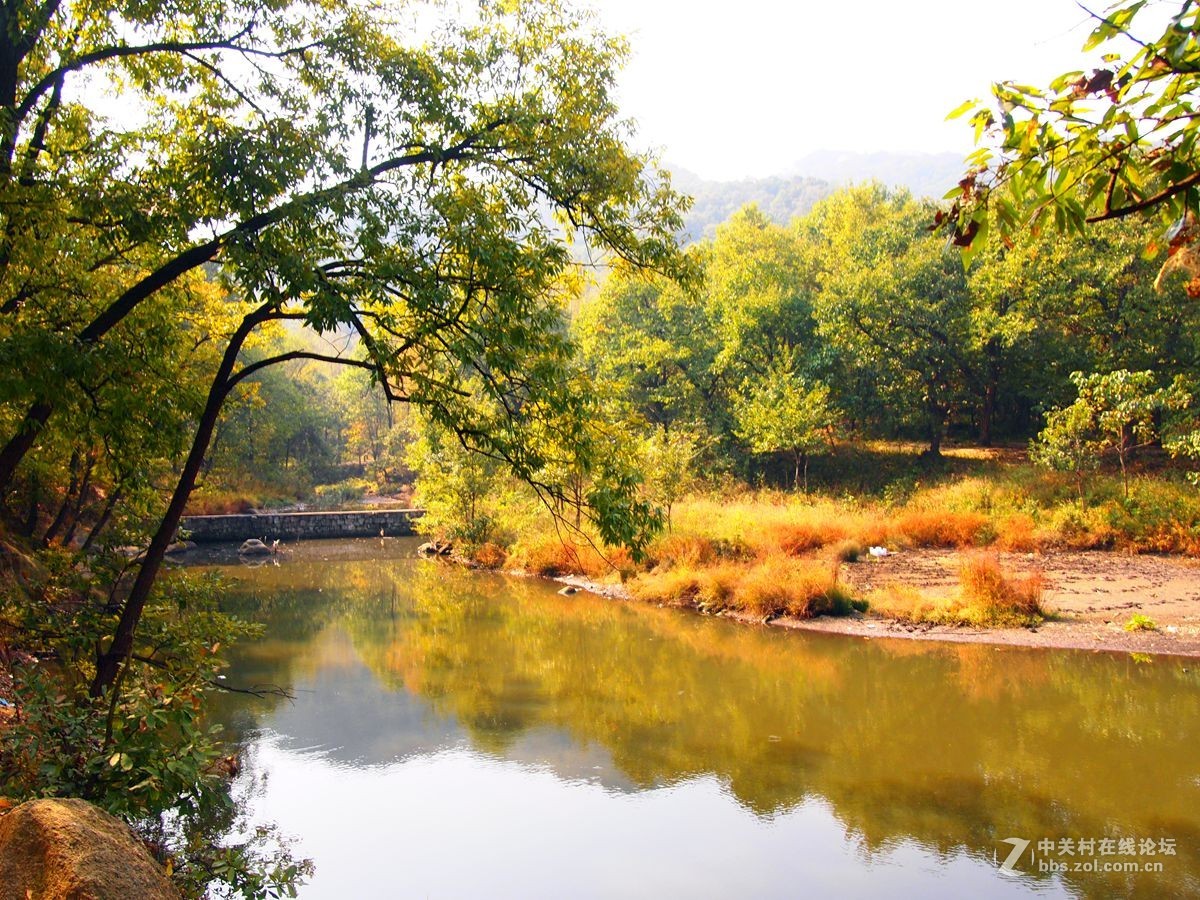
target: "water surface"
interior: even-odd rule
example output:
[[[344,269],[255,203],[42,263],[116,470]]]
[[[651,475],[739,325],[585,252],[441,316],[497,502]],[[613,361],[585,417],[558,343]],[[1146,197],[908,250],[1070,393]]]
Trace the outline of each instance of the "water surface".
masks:
[[[788,633],[583,595],[562,597],[546,582],[467,572],[413,556],[414,540],[301,543],[292,555],[251,568],[227,557],[215,566],[232,579],[229,607],[266,625],[265,637],[238,649],[229,684],[285,686],[295,700],[220,695],[217,713],[243,744],[244,782],[255,815],[299,837],[297,850],[317,863],[303,898],[416,897],[1179,897],[1200,895],[1200,683],[1193,660]],[[1076,865],[1161,864],[1160,872],[1069,871]],[[998,868],[1011,848],[1006,837],[1032,841],[1009,875]],[[1121,838],[1155,842],[1155,853],[1117,853]],[[1038,872],[1050,862],[1067,866],[1066,873]]]

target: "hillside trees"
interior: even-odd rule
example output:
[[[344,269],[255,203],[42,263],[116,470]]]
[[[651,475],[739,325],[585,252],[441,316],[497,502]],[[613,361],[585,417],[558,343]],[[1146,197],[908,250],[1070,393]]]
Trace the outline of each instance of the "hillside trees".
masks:
[[[1098,467],[1102,453],[1110,452],[1118,458],[1125,497],[1129,496],[1127,461],[1136,448],[1145,445],[1160,436],[1159,419],[1164,412],[1183,409],[1192,401],[1183,381],[1179,378],[1166,387],[1156,387],[1156,374],[1150,371],[1132,372],[1123,369],[1104,374],[1072,373],[1071,380],[1079,392],[1074,402],[1047,415],[1047,424],[1033,444],[1033,458],[1042,465],[1074,474],[1081,503],[1084,498],[1085,475]]]
[[[80,380],[126,333],[138,311],[199,274],[206,263],[228,293],[230,320],[202,336],[220,349],[176,488],[122,609],[112,640],[99,656],[94,691],[107,689],[130,650],[138,617],[208,447],[222,404],[233,390],[271,365],[297,359],[332,359],[372,370],[390,399],[412,401],[470,446],[531,479],[544,466],[528,423],[579,411],[561,376],[567,352],[554,285],[570,261],[561,236],[538,216],[537,204],[551,206],[568,229],[630,264],[683,274],[672,236],[679,227],[679,200],[646,160],[629,152],[610,92],[626,48],[556,1],[481,6],[468,22],[437,21],[427,34],[402,35],[403,12],[300,1],[273,5],[192,1],[168,6],[81,4],[7,7],[0,57],[11,63],[0,82],[4,137],[0,144],[0,185],[6,211],[2,241],[4,344],[44,347],[37,376],[20,380],[5,403],[0,495],[10,497],[23,464]],[[354,329],[367,353],[361,361],[297,348],[249,362],[239,352],[258,327],[281,320],[302,321],[315,330]],[[622,524],[618,490],[598,520],[607,539],[631,539],[634,515]],[[119,108],[104,109],[93,101],[107,89],[123,97]]]

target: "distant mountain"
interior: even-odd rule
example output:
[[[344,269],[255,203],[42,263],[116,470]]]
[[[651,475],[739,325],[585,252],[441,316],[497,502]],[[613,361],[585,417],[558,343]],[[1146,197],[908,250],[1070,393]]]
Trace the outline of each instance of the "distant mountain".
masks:
[[[712,237],[717,226],[746,204],[755,203],[774,221],[784,224],[807,213],[817,202],[830,194],[834,188],[826,181],[810,177],[783,176],[733,181],[709,181],[683,168],[672,167],[672,184],[675,189],[694,198],[694,204],[685,218],[684,238],[688,242]]]
[[[816,151],[805,156],[789,168],[786,174],[809,179],[821,179],[837,186],[874,179],[890,186],[903,186],[919,197],[941,198],[962,178],[965,168],[962,155],[955,153],[909,153],[887,152]]]
[[[685,219],[684,238],[688,242],[712,237],[717,226],[746,204],[754,203],[775,222],[786,224],[810,211],[815,204],[841,186],[874,179],[888,185],[906,188],[916,196],[940,199],[962,176],[965,167],[961,155],[954,153],[918,153],[817,151],[802,158],[784,174],[765,178],[722,181],[707,180],[686,169],[671,166],[674,188],[695,198],[695,202]]]

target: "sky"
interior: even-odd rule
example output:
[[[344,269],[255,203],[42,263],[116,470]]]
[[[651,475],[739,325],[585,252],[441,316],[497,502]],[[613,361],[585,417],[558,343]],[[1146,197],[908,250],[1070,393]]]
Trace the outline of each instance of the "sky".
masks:
[[[990,83],[1002,79],[1043,86],[1060,73],[1083,67],[1082,45],[1091,30],[1086,13],[1072,0],[908,0],[722,0],[582,0],[597,11],[607,31],[626,34],[634,52],[620,83],[621,109],[638,122],[637,145],[660,152],[664,160],[715,180],[786,174],[803,155],[816,150],[971,152],[973,134],[964,121],[945,122],[946,115],[967,98],[989,96]],[[1097,0],[1095,10],[1105,9],[1109,0]]]

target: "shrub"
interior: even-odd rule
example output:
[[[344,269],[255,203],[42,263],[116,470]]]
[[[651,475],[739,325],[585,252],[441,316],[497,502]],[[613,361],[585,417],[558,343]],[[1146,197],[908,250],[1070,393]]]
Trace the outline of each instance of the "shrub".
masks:
[[[1157,631],[1158,627],[1154,620],[1144,614],[1138,613],[1134,613],[1130,618],[1122,627],[1128,632],[1147,631]]]
[[[375,484],[367,479],[359,478],[350,478],[343,481],[331,484],[316,485],[313,492],[314,500],[318,505],[328,508],[335,508],[359,500],[369,492],[375,490]]]
[[[188,516],[246,514],[261,506],[261,498],[239,491],[225,490],[196,491],[189,499],[185,511]]]
[[[832,558],[836,561],[850,563],[856,562],[860,559],[864,552],[864,548],[862,544],[856,540],[849,539],[840,541],[834,545],[831,550]]]
[[[508,554],[495,543],[487,542],[476,548],[472,556],[474,562],[484,568],[491,569],[499,569],[504,566],[508,558]]]

